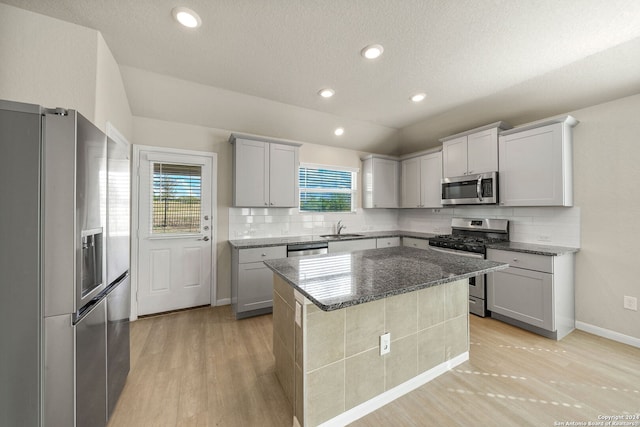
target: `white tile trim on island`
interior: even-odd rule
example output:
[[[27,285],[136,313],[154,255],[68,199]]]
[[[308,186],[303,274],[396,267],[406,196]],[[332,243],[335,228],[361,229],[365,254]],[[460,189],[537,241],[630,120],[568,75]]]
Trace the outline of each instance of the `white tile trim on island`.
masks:
[[[404,395],[416,389],[469,360],[469,352],[467,351],[424,372],[413,378],[355,407],[348,410],[340,415],[329,420],[319,425],[319,427],[337,427],[344,426],[357,420],[371,413]],[[300,423],[294,425],[300,426]]]

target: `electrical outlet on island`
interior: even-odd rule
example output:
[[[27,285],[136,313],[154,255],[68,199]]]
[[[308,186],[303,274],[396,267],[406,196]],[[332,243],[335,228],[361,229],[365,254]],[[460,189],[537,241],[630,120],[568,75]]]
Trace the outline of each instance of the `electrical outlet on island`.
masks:
[[[380,335],[380,354],[381,356],[386,354],[390,352],[390,343],[391,345],[390,333],[386,333],[382,335]]]

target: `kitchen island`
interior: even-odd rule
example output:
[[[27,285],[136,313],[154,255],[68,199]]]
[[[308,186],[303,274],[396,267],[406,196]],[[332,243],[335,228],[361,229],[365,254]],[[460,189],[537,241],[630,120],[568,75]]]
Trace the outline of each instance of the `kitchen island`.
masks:
[[[462,363],[469,358],[468,297],[468,278],[506,268],[507,264],[405,247],[390,248],[265,261],[266,265],[274,271],[273,344],[277,376],[293,407],[294,425],[313,426],[322,424],[343,425],[361,417]],[[381,337],[390,333],[390,351],[381,356]]]

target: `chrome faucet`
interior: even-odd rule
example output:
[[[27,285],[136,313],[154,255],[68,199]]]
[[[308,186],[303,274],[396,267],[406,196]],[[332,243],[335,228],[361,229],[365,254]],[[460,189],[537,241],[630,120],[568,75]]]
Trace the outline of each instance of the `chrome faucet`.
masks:
[[[348,228],[344,225],[342,225],[342,221],[340,220],[339,220],[336,227],[337,233],[339,235],[343,229]]]

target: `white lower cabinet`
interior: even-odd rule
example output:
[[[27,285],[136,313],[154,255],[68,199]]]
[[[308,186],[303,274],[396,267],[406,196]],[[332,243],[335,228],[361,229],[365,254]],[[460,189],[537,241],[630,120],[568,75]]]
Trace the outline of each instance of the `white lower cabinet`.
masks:
[[[559,256],[547,256],[534,254],[488,249],[487,260],[510,263],[510,268],[487,275],[487,307],[494,317],[551,338],[561,339],[575,328],[574,292],[574,280],[573,273],[574,257],[572,253]]]
[[[402,244],[403,246],[412,247],[420,249],[428,249],[429,243],[429,241],[425,239],[421,239],[409,237],[403,237],[402,240]]]
[[[395,247],[401,246],[400,245],[400,237],[389,237],[385,238],[377,238],[376,241],[376,248]]]
[[[524,322],[550,331],[554,330],[554,319],[552,305],[553,274],[516,268],[511,268],[507,270],[494,273],[489,281],[490,294],[488,309],[494,312],[499,313]]]
[[[286,246],[243,249],[233,249],[232,254],[232,308],[237,319],[271,312],[273,303],[273,273],[262,261],[273,259],[286,258]]]
[[[372,238],[370,239],[349,240],[343,241],[330,241],[328,244],[328,253],[345,252],[350,252],[369,249],[376,249],[376,239]]]

